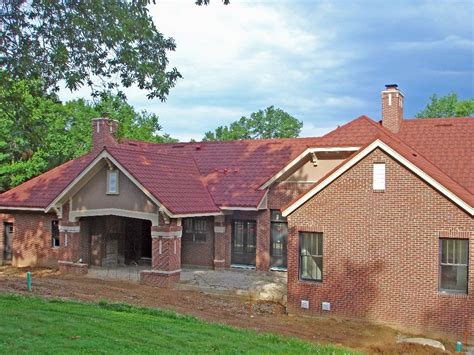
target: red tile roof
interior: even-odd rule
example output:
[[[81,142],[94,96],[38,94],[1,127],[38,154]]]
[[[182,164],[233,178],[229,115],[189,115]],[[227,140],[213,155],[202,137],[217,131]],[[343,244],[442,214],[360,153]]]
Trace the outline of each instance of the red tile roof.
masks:
[[[44,208],[48,206],[83,170],[87,166],[92,162],[97,155],[96,153],[90,153],[65,163],[16,187],[1,194],[0,195],[0,206],[11,207],[36,208]]]
[[[397,136],[420,154],[422,155],[458,183],[474,194],[474,118],[470,117],[464,117],[462,118],[413,119],[403,121],[401,129]]]
[[[321,137],[315,138],[305,138],[216,142],[182,143],[158,144],[126,140],[108,150],[145,188],[174,213],[200,213],[216,211],[216,207],[257,207],[265,193],[259,187],[309,147],[331,147],[366,146],[381,134],[401,143],[394,149],[412,149],[420,158],[415,162],[449,186],[454,189],[462,188],[472,194],[474,186],[474,168],[473,153],[474,119],[470,118],[405,120],[398,135],[393,135],[379,124],[364,115]],[[0,206],[45,208],[95,157],[89,154],[58,167],[7,192],[0,195]]]
[[[106,147],[106,150],[144,187],[166,208],[174,214],[211,213],[219,213],[220,211],[213,201],[211,196],[202,181],[201,176],[194,161],[185,157],[178,157],[170,155],[160,154],[138,148],[127,146]]]

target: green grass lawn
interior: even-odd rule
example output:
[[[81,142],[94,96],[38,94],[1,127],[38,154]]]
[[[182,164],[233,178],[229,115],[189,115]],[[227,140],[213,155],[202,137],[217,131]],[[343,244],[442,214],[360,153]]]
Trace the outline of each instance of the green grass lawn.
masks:
[[[328,346],[320,346],[293,339],[204,322],[193,317],[181,315],[167,311],[102,302],[94,304],[57,300],[46,300],[40,298],[6,294],[0,294],[0,353],[89,353],[93,352],[106,353],[188,353],[192,352],[249,353],[305,353],[312,352],[341,354],[350,352],[344,349]]]

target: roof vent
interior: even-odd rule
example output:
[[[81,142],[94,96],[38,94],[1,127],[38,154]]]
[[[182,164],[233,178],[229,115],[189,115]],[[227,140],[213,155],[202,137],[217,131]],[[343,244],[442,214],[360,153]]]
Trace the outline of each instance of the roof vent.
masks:
[[[436,124],[435,127],[451,127],[454,125],[451,123],[448,123],[444,124]]]
[[[186,146],[183,144],[179,145],[173,145],[172,148],[183,148]]]
[[[128,145],[133,146],[138,146],[138,144],[136,143],[128,142]]]

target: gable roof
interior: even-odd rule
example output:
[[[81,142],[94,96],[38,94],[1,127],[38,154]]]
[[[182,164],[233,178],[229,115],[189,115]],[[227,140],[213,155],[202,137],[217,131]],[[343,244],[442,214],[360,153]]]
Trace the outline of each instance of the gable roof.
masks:
[[[266,192],[258,189],[260,185],[283,167],[309,146],[317,145],[320,138],[297,138],[293,139],[270,139],[215,142],[157,144],[126,140],[122,145],[130,145],[142,149],[150,154],[160,154],[170,156],[183,157],[189,161],[194,161],[201,175],[202,179],[214,201],[219,207],[232,208],[252,208],[257,209]]]
[[[245,140],[218,142],[177,143],[159,144],[128,140],[107,148],[107,152],[144,188],[148,190],[159,202],[173,214],[202,213],[214,213],[220,209],[258,209],[267,192],[259,188],[307,150],[327,147],[365,147],[381,137],[396,142],[393,149],[397,151],[407,149],[421,157],[414,164],[420,164],[429,174],[437,176],[447,188],[455,190],[463,189],[458,196],[470,201],[474,190],[474,154],[473,150],[474,118],[425,119],[405,120],[398,134],[392,134],[376,122],[366,116],[361,116],[323,136],[309,138]],[[96,157],[98,153],[90,153],[51,170],[0,195],[0,208],[44,209],[66,189]]]
[[[375,149],[379,148],[399,162],[471,215],[474,215],[474,195],[467,189],[449,176],[443,171],[396,136],[385,130],[381,130],[370,144],[363,147],[357,152],[353,154],[319,180],[304,193],[296,198],[284,207],[282,209],[284,216],[288,216],[311,198],[330,184]]]
[[[194,161],[183,157],[179,157],[155,153],[138,149],[132,149],[129,147],[107,147],[106,150],[115,159],[116,163],[122,166],[127,172],[156,198],[164,208],[170,211],[172,215],[205,214],[220,213],[219,208],[215,204],[211,196],[202,181],[200,174]]]

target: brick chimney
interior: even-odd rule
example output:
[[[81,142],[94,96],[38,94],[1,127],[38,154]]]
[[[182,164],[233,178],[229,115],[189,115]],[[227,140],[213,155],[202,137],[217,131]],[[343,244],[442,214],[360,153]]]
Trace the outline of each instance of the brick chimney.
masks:
[[[104,117],[92,119],[92,151],[102,150],[104,146],[112,146],[118,143],[116,137],[118,129],[118,121],[109,118],[104,113]]]
[[[387,84],[385,90],[381,92],[382,104],[382,124],[385,128],[394,133],[398,133],[402,123],[403,119],[403,103],[404,97],[402,92],[398,88],[398,84]]]

